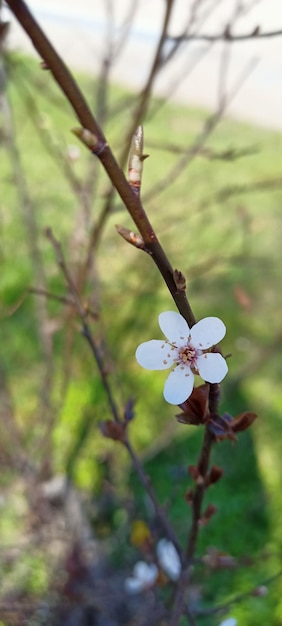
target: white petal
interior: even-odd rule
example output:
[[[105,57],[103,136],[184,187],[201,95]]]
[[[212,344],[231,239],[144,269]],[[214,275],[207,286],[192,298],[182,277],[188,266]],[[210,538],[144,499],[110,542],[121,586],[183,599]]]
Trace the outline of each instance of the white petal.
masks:
[[[189,367],[187,366],[185,367],[181,364],[176,367],[169,375],[167,379],[165,384],[163,393],[166,401],[172,404],[178,405],[185,401],[191,395],[193,388],[194,380],[194,376]]]
[[[198,348],[205,349],[209,348],[215,345],[222,340],[226,332],[226,328],[223,322],[219,318],[215,317],[208,317],[201,320],[195,324],[192,328],[190,332],[191,336],[191,342],[193,346]]]
[[[160,565],[163,570],[171,579],[175,581],[179,578],[181,570],[181,564],[179,556],[173,544],[169,541],[165,539],[161,539],[158,543],[157,548],[157,552],[158,558]]]
[[[219,626],[237,626],[238,623],[236,618],[230,617],[220,622]]]
[[[216,353],[208,353],[202,355],[198,357],[196,362],[198,370],[200,375],[206,382],[213,383],[218,383],[222,381],[228,371],[228,367],[226,361],[220,354]]]
[[[142,581],[144,585],[149,585],[154,583],[156,579],[158,574],[158,570],[156,565],[154,564],[148,564],[144,561],[140,561],[135,564],[133,571],[135,577]]]
[[[172,342],[176,341],[178,345],[184,345],[187,341],[190,331],[189,327],[187,323],[183,317],[179,313],[172,311],[168,311],[160,314],[158,320],[159,318],[159,324],[162,331],[167,339]]]
[[[164,340],[153,340],[140,344],[137,349],[135,355],[138,363],[143,367],[150,370],[161,370],[169,368],[174,362],[174,359],[176,355],[176,350],[173,350],[169,344]]]
[[[126,578],[124,583],[126,592],[133,594],[141,592],[143,589],[143,582],[136,578],[130,577]]]

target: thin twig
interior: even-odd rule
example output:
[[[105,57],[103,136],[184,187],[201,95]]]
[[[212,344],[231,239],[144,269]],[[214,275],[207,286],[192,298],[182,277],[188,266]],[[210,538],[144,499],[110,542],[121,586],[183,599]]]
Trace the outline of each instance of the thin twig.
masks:
[[[57,294],[52,293],[48,291],[48,290],[30,286],[27,291],[33,294],[43,296],[49,299],[54,300],[71,307],[76,307],[76,303],[75,300],[70,298],[66,296],[60,296]],[[86,305],[84,303],[83,308],[87,316],[89,316],[96,320],[98,319],[99,315]]]
[[[259,150],[258,146],[254,145],[241,148],[230,147],[220,151],[215,150],[206,146],[199,149],[198,156],[211,160],[224,160],[222,161],[232,162],[236,160],[247,156],[251,156],[258,153]],[[182,154],[187,153],[187,147],[183,147],[173,143],[169,142],[156,142],[149,139],[146,143],[146,147],[150,149],[151,148],[162,151],[166,151],[175,154]]]
[[[253,70],[256,63],[257,63],[257,59],[251,59],[227,96],[217,109],[207,120],[202,131],[197,138],[193,146],[189,147],[186,152],[182,155],[178,161],[171,169],[158,183],[154,183],[153,187],[143,197],[143,202],[148,202],[154,198],[176,180],[182,172],[194,159],[200,152],[207,139],[214,130],[225,112],[227,107],[238,92],[247,78]]]
[[[211,34],[197,33],[184,36],[182,35],[174,36],[168,35],[168,39],[172,41],[195,41],[218,42],[224,41],[235,42],[239,42],[277,37],[282,35],[282,31],[281,29],[270,31],[261,32],[259,26],[256,26],[251,32],[244,34],[233,35],[229,30],[213,35]]]
[[[232,605],[240,602],[246,598],[252,597],[259,587],[265,587],[274,582],[282,576],[282,569],[274,575],[261,581],[255,586],[251,588],[247,591],[239,594],[235,596],[230,600],[214,607],[210,609],[202,610],[197,610],[196,613],[197,616],[206,617],[210,617],[210,616],[224,611],[229,609]]]
[[[51,228],[47,228],[45,232],[47,237],[52,245],[55,252],[58,264],[62,271],[75,303],[76,308],[81,320],[83,329],[83,334],[87,341],[90,347],[98,367],[104,388],[106,392],[109,404],[115,421],[120,422],[119,412],[113,396],[111,388],[108,381],[107,376],[100,353],[91,333],[88,325],[86,321],[87,314],[81,303],[74,283],[64,259],[61,245],[54,236]]]

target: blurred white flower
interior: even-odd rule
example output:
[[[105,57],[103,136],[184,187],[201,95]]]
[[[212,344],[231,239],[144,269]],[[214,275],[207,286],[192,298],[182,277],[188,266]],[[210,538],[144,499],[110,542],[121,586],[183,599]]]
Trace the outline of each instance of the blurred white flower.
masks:
[[[145,590],[150,588],[155,582],[157,578],[158,574],[158,567],[154,564],[148,564],[144,561],[140,561],[135,564],[133,571],[133,576],[126,579],[125,582],[125,589],[128,593],[132,594],[139,593]]]
[[[232,617],[230,617],[220,622],[219,626],[237,626],[238,623],[236,618]]]
[[[192,393],[194,382],[194,374],[198,374],[208,383],[220,383],[227,373],[228,369],[225,359],[218,353],[212,353],[208,350],[220,341],[225,336],[226,328],[222,321],[216,317],[208,317],[201,320],[190,329],[185,319],[177,312],[168,311],[159,314],[159,325],[167,340],[153,340],[140,344],[136,351],[136,359],[141,366],[150,370],[160,370],[175,366],[169,375],[164,387],[164,396],[167,402],[174,404],[180,404],[187,400]]]
[[[157,555],[159,563],[162,569],[167,575],[170,579],[174,581],[178,580],[181,572],[181,564],[179,556],[173,544],[169,541],[165,539],[161,539],[157,545]]]

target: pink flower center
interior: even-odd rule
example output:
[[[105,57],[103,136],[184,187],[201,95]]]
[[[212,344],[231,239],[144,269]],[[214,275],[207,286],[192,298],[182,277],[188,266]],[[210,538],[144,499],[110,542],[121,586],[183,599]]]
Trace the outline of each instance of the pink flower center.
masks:
[[[197,369],[196,366],[196,360],[199,355],[199,351],[192,346],[191,344],[187,344],[187,345],[183,347],[179,347],[177,360],[178,364],[182,364],[189,367]]]

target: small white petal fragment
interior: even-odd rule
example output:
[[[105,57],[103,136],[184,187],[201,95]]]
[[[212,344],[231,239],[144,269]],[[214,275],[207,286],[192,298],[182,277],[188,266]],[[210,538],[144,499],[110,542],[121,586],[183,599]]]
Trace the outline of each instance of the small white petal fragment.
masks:
[[[215,317],[208,317],[201,320],[195,324],[192,328],[190,332],[191,336],[191,342],[195,347],[199,347],[201,349],[206,349],[210,348],[215,345],[222,340],[226,333],[226,328],[223,322],[219,318]]]
[[[228,371],[228,367],[226,361],[220,354],[216,353],[209,353],[201,355],[197,359],[197,367],[200,375],[206,382],[213,383],[217,383],[221,382],[226,375]]]
[[[187,342],[190,331],[189,327],[186,321],[179,313],[172,311],[168,311],[160,314],[158,320],[159,318],[159,325],[166,338],[171,342],[175,342],[179,345],[183,345]]]
[[[191,394],[193,389],[194,380],[194,376],[189,367],[183,367],[183,365],[178,365],[169,375],[166,381],[164,388],[164,397],[167,402],[171,404],[176,405],[180,404],[189,398]]]
[[[134,567],[133,572],[133,576],[126,579],[125,582],[125,588],[127,592],[133,594],[138,593],[151,587],[155,582],[157,578],[158,574],[158,567],[154,564],[148,564],[143,561],[138,561]]]
[[[179,578],[181,571],[181,564],[179,556],[173,544],[169,541],[165,539],[161,539],[157,545],[157,554],[159,563],[162,569],[167,575],[171,580],[175,581]]]
[[[220,622],[219,626],[237,626],[238,623],[236,618],[232,617],[230,617]]]
[[[147,342],[146,342],[139,345],[136,351],[136,359],[139,364],[143,367],[149,370],[157,370],[168,369],[174,362],[174,350],[172,350],[169,344],[164,340],[152,340]]]

